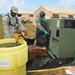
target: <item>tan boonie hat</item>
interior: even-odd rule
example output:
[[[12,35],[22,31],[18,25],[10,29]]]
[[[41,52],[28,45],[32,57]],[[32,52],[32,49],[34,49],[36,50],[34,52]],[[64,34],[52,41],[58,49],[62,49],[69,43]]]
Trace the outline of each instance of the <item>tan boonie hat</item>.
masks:
[[[14,13],[18,13],[18,8],[14,6],[12,6],[11,9]]]

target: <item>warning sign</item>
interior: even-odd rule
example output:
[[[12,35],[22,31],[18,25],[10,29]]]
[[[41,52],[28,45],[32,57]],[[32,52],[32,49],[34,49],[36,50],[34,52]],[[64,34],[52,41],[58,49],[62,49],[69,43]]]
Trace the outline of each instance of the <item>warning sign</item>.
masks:
[[[75,74],[75,67],[65,67],[65,70],[67,74]]]

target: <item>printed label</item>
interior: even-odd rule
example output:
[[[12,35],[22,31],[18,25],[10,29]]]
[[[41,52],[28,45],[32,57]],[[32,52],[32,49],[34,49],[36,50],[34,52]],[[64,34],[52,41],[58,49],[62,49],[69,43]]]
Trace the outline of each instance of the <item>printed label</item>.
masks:
[[[73,75],[74,74],[75,75],[75,67],[66,67],[65,70],[67,74],[72,74]]]
[[[9,67],[10,65],[10,60],[0,60],[0,67]]]

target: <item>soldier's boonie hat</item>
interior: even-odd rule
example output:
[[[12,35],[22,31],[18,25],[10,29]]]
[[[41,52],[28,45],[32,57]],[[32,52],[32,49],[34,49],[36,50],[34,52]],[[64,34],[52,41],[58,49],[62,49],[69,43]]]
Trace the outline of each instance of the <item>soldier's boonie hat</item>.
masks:
[[[14,6],[12,6],[11,9],[14,13],[18,13],[18,8]]]

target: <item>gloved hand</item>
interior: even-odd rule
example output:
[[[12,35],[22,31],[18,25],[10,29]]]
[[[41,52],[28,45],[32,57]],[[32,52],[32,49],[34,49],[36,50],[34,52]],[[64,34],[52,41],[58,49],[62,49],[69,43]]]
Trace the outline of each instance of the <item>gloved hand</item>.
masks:
[[[46,23],[47,22],[45,18],[42,18],[42,21]]]
[[[45,29],[44,32],[47,36],[48,32],[47,29],[46,31]]]

